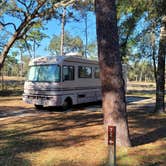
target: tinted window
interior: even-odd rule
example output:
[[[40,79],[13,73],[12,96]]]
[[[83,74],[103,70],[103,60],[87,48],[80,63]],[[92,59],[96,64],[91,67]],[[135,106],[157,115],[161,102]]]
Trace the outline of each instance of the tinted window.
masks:
[[[74,80],[74,66],[63,66],[63,81],[68,80]]]
[[[92,78],[92,68],[90,67],[83,66],[79,66],[78,69],[78,74],[79,78]]]
[[[94,76],[95,78],[99,78],[100,74],[100,72],[99,67],[95,67],[94,72]]]

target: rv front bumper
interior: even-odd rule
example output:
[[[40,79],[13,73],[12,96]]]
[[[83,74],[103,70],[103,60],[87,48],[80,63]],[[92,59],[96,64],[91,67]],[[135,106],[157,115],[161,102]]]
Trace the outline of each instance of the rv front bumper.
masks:
[[[29,104],[39,105],[46,106],[60,106],[61,104],[61,96],[45,96],[39,95],[41,96],[37,95],[31,95],[23,94],[23,98],[22,96],[23,101]]]

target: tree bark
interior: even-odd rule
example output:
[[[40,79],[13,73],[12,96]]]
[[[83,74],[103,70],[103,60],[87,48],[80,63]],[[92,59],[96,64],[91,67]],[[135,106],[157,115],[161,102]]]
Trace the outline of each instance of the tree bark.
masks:
[[[161,27],[160,36],[159,47],[158,58],[158,62],[157,77],[156,94],[156,103],[155,112],[156,112],[160,113],[165,112],[165,105],[164,101],[165,89],[165,64],[166,48],[166,15],[164,18],[163,16],[162,22],[163,26]]]
[[[142,81],[143,73],[141,69],[139,77],[139,82],[141,82]]]
[[[131,145],[129,137],[129,132],[128,128],[126,108],[125,91],[124,86],[125,84],[122,75],[122,67],[119,48],[119,40],[117,24],[116,11],[116,7],[115,0],[96,0],[95,3],[96,14],[97,34],[98,49],[98,53],[100,68],[100,75],[102,86],[102,108],[104,115],[104,125],[107,136],[107,130],[109,125],[116,126],[117,131],[116,135],[116,139],[117,145],[122,146],[129,146]]]
[[[88,25],[87,14],[85,10],[85,16],[84,14],[85,19],[84,17],[85,21],[84,19],[85,23],[85,58],[87,58],[87,52],[88,48],[87,50],[88,44]]]
[[[157,75],[156,62],[155,53],[154,50],[152,54],[153,67],[154,73],[153,71],[154,74],[155,82],[157,85]]]
[[[66,15],[66,9],[64,6],[63,11],[62,18],[61,22],[62,20],[61,27],[61,41],[60,50],[60,54],[61,56],[64,55],[64,43],[65,33],[65,29]]]
[[[157,85],[157,72],[156,63],[155,50],[156,52],[155,41],[156,37],[154,31],[153,31],[151,35],[151,39],[152,51],[152,59],[153,67],[154,73],[153,71],[154,74],[155,82]],[[155,25],[152,26],[155,27]]]
[[[1,67],[0,71],[1,75],[1,89],[3,92],[4,88],[4,80],[3,73],[3,69]]]

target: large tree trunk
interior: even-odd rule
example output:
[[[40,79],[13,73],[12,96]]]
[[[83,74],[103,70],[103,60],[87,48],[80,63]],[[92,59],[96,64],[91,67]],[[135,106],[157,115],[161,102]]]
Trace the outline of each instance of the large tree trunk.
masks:
[[[166,15],[164,18],[163,16],[162,23],[163,21],[163,26],[161,27],[160,36],[159,47],[158,58],[158,62],[157,77],[156,94],[156,104],[155,111],[161,113],[161,112],[165,112],[164,96],[165,94],[165,64],[166,48]]]
[[[122,146],[129,146],[131,145],[129,137],[129,133],[127,120],[126,107],[125,95],[124,82],[122,75],[122,67],[119,48],[119,40],[117,24],[115,0],[96,0],[95,3],[96,12],[97,30],[98,52],[100,67],[101,72],[100,76],[102,84],[103,111],[104,115],[104,125],[106,133],[107,134],[108,125],[116,126],[117,129],[116,138],[117,145]]]

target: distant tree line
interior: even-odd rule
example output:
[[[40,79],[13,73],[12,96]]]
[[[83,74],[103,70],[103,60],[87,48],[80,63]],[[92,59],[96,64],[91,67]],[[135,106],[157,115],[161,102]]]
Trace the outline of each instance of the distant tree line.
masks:
[[[128,81],[149,82],[155,82],[154,72],[153,70],[153,66],[150,62],[146,61],[139,61],[141,62],[136,62],[132,64],[127,66],[127,76]]]

